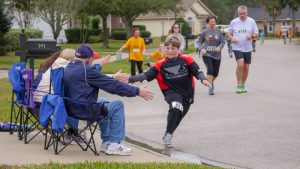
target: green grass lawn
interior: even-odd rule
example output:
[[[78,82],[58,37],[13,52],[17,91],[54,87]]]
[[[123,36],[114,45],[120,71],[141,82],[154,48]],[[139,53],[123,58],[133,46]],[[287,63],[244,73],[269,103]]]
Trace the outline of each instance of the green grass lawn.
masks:
[[[6,79],[0,79],[0,121],[9,121],[10,119],[10,105],[11,95],[12,97],[11,92],[12,88],[9,82],[8,78],[4,78]]]
[[[88,162],[72,164],[59,164],[51,162],[49,164],[37,165],[33,165],[13,166],[1,166],[0,164],[0,168],[15,169],[67,169],[80,168],[85,169],[89,168],[106,169],[216,169],[219,167],[214,167],[195,164],[171,163],[127,163],[107,162]]]

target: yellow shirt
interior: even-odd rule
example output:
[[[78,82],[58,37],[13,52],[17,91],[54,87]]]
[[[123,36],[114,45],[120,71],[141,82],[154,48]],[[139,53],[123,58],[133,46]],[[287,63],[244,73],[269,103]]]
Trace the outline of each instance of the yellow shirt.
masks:
[[[162,54],[160,51],[161,50],[156,50],[155,52],[151,54],[150,58],[154,59],[156,63],[157,62],[160,61],[162,59],[167,57],[165,52],[163,57]]]
[[[140,37],[136,38],[134,37],[130,37],[132,38],[129,38],[127,42],[125,44],[126,47],[129,48],[129,54],[130,60],[141,61],[145,60],[144,59],[144,55],[143,57],[142,53],[145,48],[145,46],[144,39]]]

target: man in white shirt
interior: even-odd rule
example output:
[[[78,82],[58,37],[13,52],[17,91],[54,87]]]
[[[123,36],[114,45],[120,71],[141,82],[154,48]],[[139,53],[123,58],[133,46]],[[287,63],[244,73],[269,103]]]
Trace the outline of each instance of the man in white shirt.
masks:
[[[227,35],[230,40],[231,40],[232,44],[232,48],[236,58],[237,64],[236,74],[237,78],[237,84],[236,93],[243,93],[247,92],[245,85],[249,70],[249,64],[251,64],[252,41],[252,37],[256,37],[258,34],[258,29],[254,19],[248,17],[247,8],[246,6],[240,6],[239,5],[238,10],[239,17],[231,21],[230,26],[229,24]]]

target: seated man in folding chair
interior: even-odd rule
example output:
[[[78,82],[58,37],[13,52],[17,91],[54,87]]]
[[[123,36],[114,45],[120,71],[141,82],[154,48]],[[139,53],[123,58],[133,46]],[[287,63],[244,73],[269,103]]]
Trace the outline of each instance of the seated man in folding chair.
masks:
[[[77,50],[75,54],[76,56],[64,70],[64,75],[63,79],[64,87],[64,96],[76,100],[86,102],[102,102],[104,101],[98,98],[99,89],[101,89],[112,94],[116,94],[120,96],[134,97],[139,96],[147,100],[151,100],[153,97],[153,93],[145,87],[134,87],[103,74],[96,69],[95,67],[90,65],[93,59],[92,57],[94,52],[89,45],[81,45]],[[100,122],[101,138],[102,140],[101,151],[107,154],[118,155],[131,155],[132,151],[131,148],[126,147],[120,143],[124,140],[125,134],[125,119],[123,102],[119,100],[107,102],[105,105],[108,111],[108,115]],[[85,113],[85,110],[69,107],[71,113],[76,114]]]

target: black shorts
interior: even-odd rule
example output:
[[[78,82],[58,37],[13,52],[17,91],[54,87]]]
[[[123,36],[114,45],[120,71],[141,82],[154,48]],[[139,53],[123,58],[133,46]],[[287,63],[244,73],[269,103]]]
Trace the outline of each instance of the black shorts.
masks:
[[[242,52],[237,50],[233,50],[236,60],[243,59],[244,59],[244,63],[249,64],[251,64],[251,52]]]

